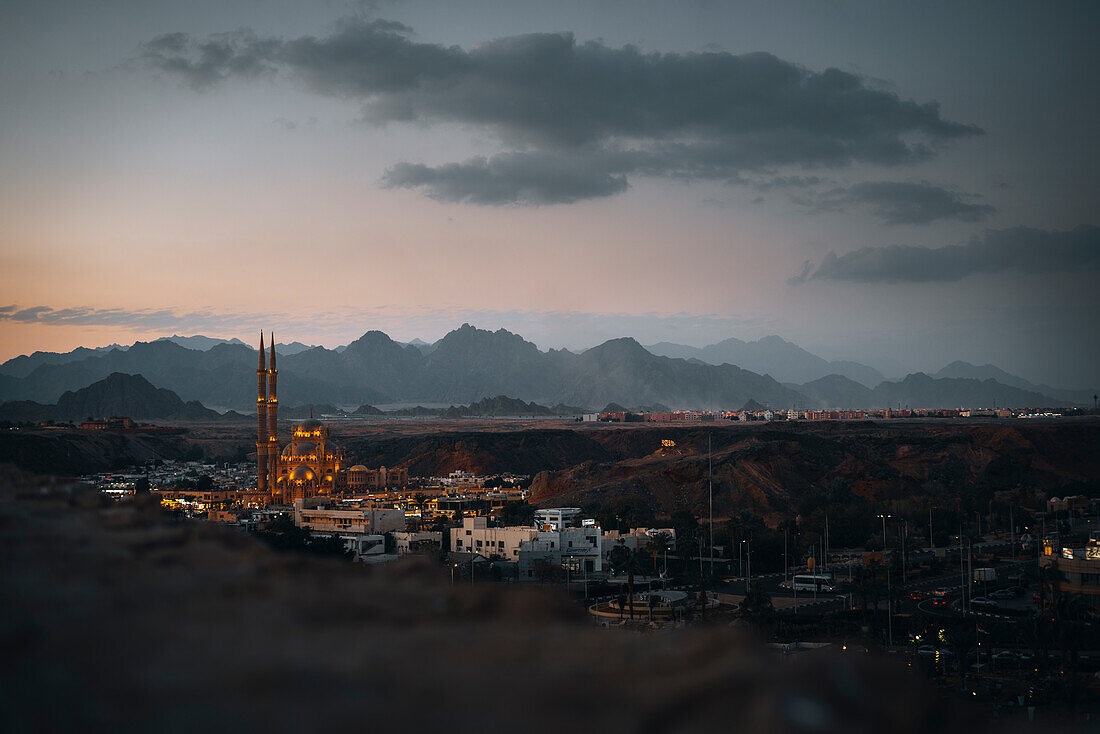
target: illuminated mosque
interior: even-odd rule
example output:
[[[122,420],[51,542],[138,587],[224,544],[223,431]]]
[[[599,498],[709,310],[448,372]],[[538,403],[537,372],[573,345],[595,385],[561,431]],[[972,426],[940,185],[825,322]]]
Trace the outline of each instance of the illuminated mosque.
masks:
[[[344,459],[341,447],[331,438],[329,428],[311,417],[295,427],[289,444],[280,448],[277,425],[278,415],[276,356],[274,334],[271,335],[270,356],[265,367],[264,339],[261,331],[258,368],[257,429],[257,494],[255,501],[261,504],[290,504],[298,499],[335,494]]]

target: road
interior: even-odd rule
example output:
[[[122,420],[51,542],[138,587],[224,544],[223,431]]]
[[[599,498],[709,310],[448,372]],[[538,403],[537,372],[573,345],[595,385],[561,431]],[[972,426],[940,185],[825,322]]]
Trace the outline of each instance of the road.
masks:
[[[934,578],[923,579],[906,584],[897,584],[894,588],[894,597],[900,601],[899,613],[909,613],[916,611],[933,616],[961,616],[960,604],[962,596],[962,585],[966,577],[956,570]],[[781,572],[751,577],[752,583],[762,583],[765,589],[777,603],[778,612],[794,613],[811,610],[815,614],[846,609],[851,604],[858,604],[858,599],[850,599],[848,594],[801,592],[797,593],[780,585],[785,577]],[[747,580],[743,578],[722,579],[716,586],[717,591],[738,595],[745,595]],[[951,589],[946,598],[948,602],[947,607],[933,605],[931,595],[933,590],[941,587]],[[975,545],[986,552],[1010,548],[1008,543],[990,542]],[[1007,569],[1021,567],[1030,560],[998,563],[998,572],[1003,573]],[[908,597],[914,591],[922,591],[927,598],[919,601],[912,600]],[[844,582],[846,567],[842,566],[835,569],[838,581]],[[886,602],[882,601],[880,605],[884,607]]]

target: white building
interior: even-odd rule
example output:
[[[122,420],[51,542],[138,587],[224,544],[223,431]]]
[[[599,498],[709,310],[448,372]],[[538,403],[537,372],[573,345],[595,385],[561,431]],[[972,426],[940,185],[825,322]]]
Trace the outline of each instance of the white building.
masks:
[[[384,535],[345,534],[341,534],[345,549],[353,553],[356,561],[363,562],[370,560],[381,560],[385,553],[385,539]]]
[[[339,508],[333,500],[326,498],[297,499],[294,504],[294,525],[314,532],[347,535],[355,534],[364,535],[378,535],[405,529],[405,511],[395,509],[385,509]]]
[[[551,508],[535,510],[534,515],[536,527],[553,530],[557,530],[575,526],[580,524],[580,517],[582,512],[580,508],[572,507],[568,508]]]
[[[550,531],[539,531],[537,538],[521,543],[518,554],[519,566],[518,571],[520,579],[533,579],[536,575],[536,565],[541,562],[556,566],[563,566],[576,574],[603,572],[603,558],[601,552],[601,529],[596,525]]]
[[[398,531],[393,533],[396,552],[401,555],[406,555],[416,550],[421,550],[428,545],[438,551],[442,544],[442,531]]]
[[[451,531],[451,552],[468,553],[477,553],[491,559],[501,559],[511,561],[518,561],[520,544],[538,537],[539,531],[533,527],[515,527],[489,528],[485,517],[465,517],[462,527]]]
[[[535,566],[539,561],[558,566],[566,566],[578,573],[593,573],[603,571],[603,562],[601,551],[601,531],[598,526],[568,527],[557,530],[541,530],[536,527],[514,527],[490,528],[485,517],[469,517],[463,519],[463,527],[451,531],[450,551],[457,553],[476,553],[489,559],[518,562],[520,579],[533,578]],[[561,516],[555,516],[554,522],[561,522]]]

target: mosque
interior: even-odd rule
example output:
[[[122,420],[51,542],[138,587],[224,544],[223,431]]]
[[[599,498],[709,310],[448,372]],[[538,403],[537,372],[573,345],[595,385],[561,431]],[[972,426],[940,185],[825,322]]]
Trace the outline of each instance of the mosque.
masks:
[[[264,339],[261,331],[257,373],[258,381],[257,416],[257,494],[249,501],[259,504],[292,504],[295,500],[318,496],[332,496],[345,472],[343,451],[331,437],[329,429],[319,421],[311,418],[296,426],[287,445],[280,448],[278,429],[277,371],[274,334],[271,335],[270,355],[266,365]]]

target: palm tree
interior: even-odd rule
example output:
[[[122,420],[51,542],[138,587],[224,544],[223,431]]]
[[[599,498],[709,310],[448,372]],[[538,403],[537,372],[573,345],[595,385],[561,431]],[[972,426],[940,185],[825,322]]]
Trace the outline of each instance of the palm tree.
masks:
[[[659,532],[650,539],[645,548],[652,556],[653,562],[653,570],[655,575],[659,575],[658,568],[658,554],[663,551],[667,551],[668,544],[670,539],[667,533],[663,532]]]
[[[610,562],[615,573],[619,573],[625,571],[628,575],[628,594],[631,618],[634,618],[634,576],[636,572],[640,572],[644,567],[642,559],[642,554],[627,547],[621,538],[619,542],[612,550],[610,557]]]

